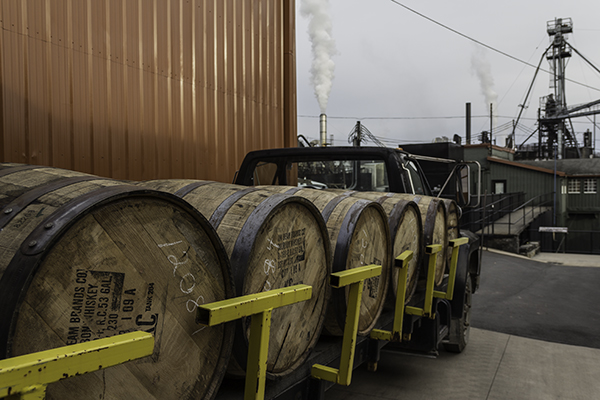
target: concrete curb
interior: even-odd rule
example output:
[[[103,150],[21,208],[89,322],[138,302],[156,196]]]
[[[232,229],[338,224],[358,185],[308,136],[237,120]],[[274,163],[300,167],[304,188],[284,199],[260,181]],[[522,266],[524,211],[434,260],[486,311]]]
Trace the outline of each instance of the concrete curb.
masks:
[[[571,253],[567,254],[559,253],[539,253],[531,258],[518,254],[503,251],[491,248],[483,247],[483,250],[495,253],[509,256],[543,263],[577,267],[595,267],[600,268],[600,255],[582,254],[577,254]]]

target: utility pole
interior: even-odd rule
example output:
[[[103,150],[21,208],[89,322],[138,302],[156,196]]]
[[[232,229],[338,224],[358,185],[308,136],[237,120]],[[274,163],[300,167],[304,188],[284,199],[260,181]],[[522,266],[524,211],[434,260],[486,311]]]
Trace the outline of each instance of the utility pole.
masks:
[[[362,140],[361,135],[361,122],[359,121],[357,121],[355,129],[356,129],[356,136],[353,141],[354,143],[352,144],[356,147],[360,147],[360,144]]]

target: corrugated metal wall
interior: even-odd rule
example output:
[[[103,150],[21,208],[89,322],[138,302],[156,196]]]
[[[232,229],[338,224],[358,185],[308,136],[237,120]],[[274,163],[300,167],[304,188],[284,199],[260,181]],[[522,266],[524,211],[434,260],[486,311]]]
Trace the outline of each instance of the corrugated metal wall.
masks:
[[[554,189],[554,179],[552,174],[542,172],[498,163],[494,163],[491,167],[490,180],[506,180],[507,184],[506,188],[507,192],[522,192],[526,193],[526,200],[542,195],[552,193]],[[559,185],[563,178],[559,177]]]
[[[1,0],[0,5],[0,112],[0,154],[3,161],[56,166],[120,179],[193,178],[230,182],[245,153],[254,149],[295,145],[296,139],[294,0]]]
[[[578,179],[580,182],[580,192],[576,194],[568,194],[568,211],[577,212],[589,212],[597,214],[600,214],[600,192],[592,193],[584,193],[584,182],[589,179],[594,180],[598,189],[599,179],[592,177],[581,177],[573,176],[568,179]]]

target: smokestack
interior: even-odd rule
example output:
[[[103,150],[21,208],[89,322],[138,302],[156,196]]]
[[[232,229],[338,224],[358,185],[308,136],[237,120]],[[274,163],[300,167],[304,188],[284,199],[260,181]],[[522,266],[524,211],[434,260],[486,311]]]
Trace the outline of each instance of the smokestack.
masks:
[[[327,146],[327,118],[326,114],[322,113],[321,115],[320,113],[320,138],[321,146],[323,147]]]
[[[490,103],[490,144],[494,144],[493,137],[494,116],[493,111],[493,103]]]
[[[471,144],[471,103],[469,102],[467,103],[466,104],[466,144]]]

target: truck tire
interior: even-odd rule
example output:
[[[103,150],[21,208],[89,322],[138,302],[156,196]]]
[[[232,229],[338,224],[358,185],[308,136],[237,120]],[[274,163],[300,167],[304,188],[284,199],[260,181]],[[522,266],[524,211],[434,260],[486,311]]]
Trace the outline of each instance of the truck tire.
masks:
[[[472,296],[472,280],[470,276],[467,276],[466,284],[464,294],[464,299],[463,312],[461,318],[452,318],[450,323],[448,339],[447,341],[443,342],[444,347],[446,351],[454,353],[461,353],[466,347],[468,343],[470,331],[471,302]]]

